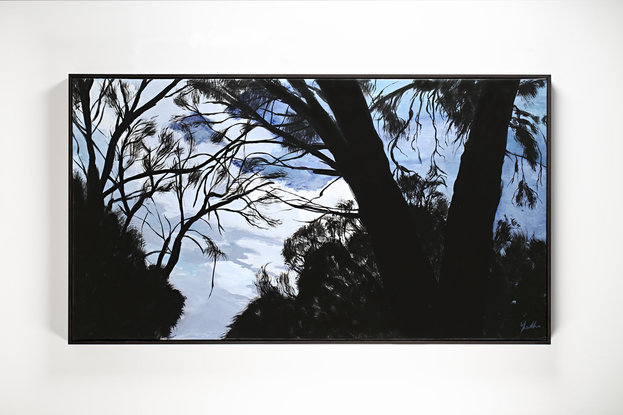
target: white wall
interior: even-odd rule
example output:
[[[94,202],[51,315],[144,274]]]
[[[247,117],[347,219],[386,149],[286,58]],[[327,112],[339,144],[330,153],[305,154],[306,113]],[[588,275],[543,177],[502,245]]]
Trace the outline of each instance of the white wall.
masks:
[[[573,1],[424,2],[135,2],[0,2],[0,114],[2,219],[0,297],[0,414],[140,414],[191,413],[332,414],[351,413],[502,414],[623,414],[623,305],[621,194],[621,138],[623,53],[623,1]],[[68,73],[171,74],[552,74],[553,87],[553,337],[551,346],[485,345],[269,345],[68,346],[66,338],[67,312],[67,185],[68,181],[67,80]]]

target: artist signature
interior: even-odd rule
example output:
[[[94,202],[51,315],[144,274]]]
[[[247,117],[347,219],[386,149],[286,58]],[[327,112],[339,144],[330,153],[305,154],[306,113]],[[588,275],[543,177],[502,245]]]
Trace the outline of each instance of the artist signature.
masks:
[[[527,321],[524,321],[520,323],[521,329],[520,333],[521,333],[525,330],[534,329],[540,328],[541,326],[537,324],[537,321],[533,321],[529,324],[527,324]]]

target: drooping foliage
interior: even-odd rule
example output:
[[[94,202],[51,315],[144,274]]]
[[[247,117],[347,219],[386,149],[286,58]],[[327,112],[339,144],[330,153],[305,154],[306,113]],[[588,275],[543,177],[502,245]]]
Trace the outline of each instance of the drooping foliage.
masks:
[[[389,142],[388,149],[396,170],[411,172],[399,162],[395,154],[402,151],[401,146],[408,143],[421,159],[418,142],[423,126],[423,115],[427,116],[434,130],[434,148],[430,156],[431,164],[431,172],[441,180],[445,179],[446,173],[440,165],[439,160],[442,156],[441,150],[450,145],[463,144],[468,136],[486,81],[479,79],[417,79],[396,89],[378,93],[372,102],[371,110],[378,114],[382,126]],[[514,105],[510,124],[511,135],[523,153],[518,154],[508,151],[507,156],[515,161],[515,173],[511,182],[518,182],[513,201],[518,207],[526,206],[532,209],[536,206],[536,191],[541,183],[545,161],[541,149],[547,143],[547,138],[540,130],[547,125],[547,116],[540,118],[526,109]],[[515,95],[529,104],[546,85],[545,79],[525,79],[520,81]],[[531,183],[526,178],[524,165],[539,174],[536,182]],[[452,142],[447,141],[451,135]]]

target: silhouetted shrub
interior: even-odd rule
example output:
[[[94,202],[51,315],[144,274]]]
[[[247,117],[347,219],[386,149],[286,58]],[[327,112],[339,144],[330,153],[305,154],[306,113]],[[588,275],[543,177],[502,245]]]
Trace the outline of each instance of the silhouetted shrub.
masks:
[[[390,313],[389,305],[384,297],[381,283],[377,271],[361,264],[343,245],[335,242],[327,242],[305,255],[302,273],[297,275],[296,294],[283,273],[277,282],[273,282],[271,276],[263,269],[258,273],[256,283],[259,297],[251,302],[244,312],[235,317],[225,338],[272,338],[337,339],[374,338],[394,336],[388,324]]]
[[[142,238],[135,228],[124,230],[119,216],[100,207],[91,207],[87,202],[84,182],[78,177],[74,177],[72,191],[72,253],[71,332],[72,340],[155,340],[169,337],[182,314],[185,298],[178,290],[172,287],[162,269],[146,265]]]

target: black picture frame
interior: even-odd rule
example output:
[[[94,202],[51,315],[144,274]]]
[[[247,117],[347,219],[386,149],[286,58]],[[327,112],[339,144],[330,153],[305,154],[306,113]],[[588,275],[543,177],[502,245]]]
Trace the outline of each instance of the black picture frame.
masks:
[[[73,74],[69,76],[69,264],[69,344],[316,343],[396,343],[551,344],[551,75],[540,75],[164,75]],[[201,323],[210,317],[200,307],[238,302],[248,300],[229,323],[222,337],[200,334]],[[249,279],[225,289],[219,265],[246,275],[255,273],[255,298]],[[304,221],[285,240],[277,222],[288,207],[288,221]],[[283,263],[275,265],[279,249]]]

